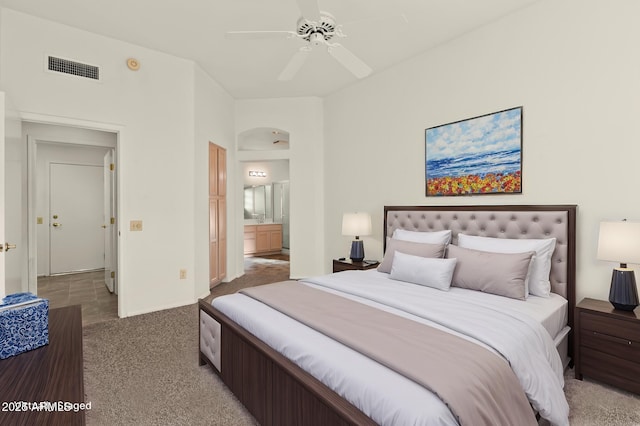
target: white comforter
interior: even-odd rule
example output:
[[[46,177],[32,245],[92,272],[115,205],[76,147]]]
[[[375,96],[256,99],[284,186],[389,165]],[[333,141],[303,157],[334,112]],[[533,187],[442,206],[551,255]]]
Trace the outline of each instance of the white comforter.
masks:
[[[568,406],[563,391],[563,368],[555,346],[547,331],[536,321],[514,309],[506,308],[500,303],[479,302],[472,291],[445,292],[411,284],[390,280],[387,275],[375,272],[349,271],[305,280],[306,284],[345,296],[448,331],[487,347],[505,357],[509,362],[533,406],[543,417],[555,425],[568,425]],[[457,424],[447,407],[429,391],[354,351],[254,300],[240,294],[215,298],[212,305],[348,400],[380,425],[453,425]]]

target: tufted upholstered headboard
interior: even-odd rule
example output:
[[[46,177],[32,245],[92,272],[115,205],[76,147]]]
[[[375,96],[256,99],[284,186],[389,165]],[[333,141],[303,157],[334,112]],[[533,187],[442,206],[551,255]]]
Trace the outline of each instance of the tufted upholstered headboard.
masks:
[[[550,279],[553,292],[569,299],[569,293],[575,289],[575,220],[576,206],[408,206],[385,206],[385,217],[384,236],[391,236],[396,228],[417,231],[429,231],[452,230],[452,243],[456,245],[458,233],[499,238],[557,238],[556,246],[552,259]]]
[[[416,231],[452,230],[452,243],[456,245],[458,233],[499,238],[557,238],[556,247],[553,255],[550,275],[551,291],[565,297],[569,304],[569,326],[573,327],[573,309],[575,305],[576,235],[576,205],[516,205],[480,206],[384,206],[384,243],[386,249],[386,236],[390,237],[397,228]]]

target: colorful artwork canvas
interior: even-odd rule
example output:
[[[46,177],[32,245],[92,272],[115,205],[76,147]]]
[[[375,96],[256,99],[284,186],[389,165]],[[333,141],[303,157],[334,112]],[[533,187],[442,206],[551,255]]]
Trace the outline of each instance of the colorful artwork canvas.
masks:
[[[453,196],[483,194],[509,194],[522,192],[522,107],[514,108],[426,129],[425,136],[426,196]]]

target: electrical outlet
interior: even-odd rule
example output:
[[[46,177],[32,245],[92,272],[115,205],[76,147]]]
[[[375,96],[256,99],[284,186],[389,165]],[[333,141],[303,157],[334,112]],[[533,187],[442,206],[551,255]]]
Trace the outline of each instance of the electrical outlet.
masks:
[[[187,270],[185,269],[180,269],[180,271],[179,275],[180,279],[186,279],[187,277]]]
[[[143,227],[142,220],[131,220],[130,223],[130,231],[142,231]]]

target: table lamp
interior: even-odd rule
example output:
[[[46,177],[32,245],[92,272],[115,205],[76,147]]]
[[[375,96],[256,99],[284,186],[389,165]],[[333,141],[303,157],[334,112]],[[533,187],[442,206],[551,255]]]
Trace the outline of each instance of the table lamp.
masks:
[[[342,235],[351,236],[355,236],[355,240],[352,241],[350,256],[350,259],[354,262],[362,262],[364,258],[364,252],[363,241],[359,239],[360,236],[371,235],[371,216],[367,213],[344,213],[342,224]]]
[[[600,222],[597,259],[602,260],[620,262],[620,267],[614,268],[610,287],[609,300],[616,309],[627,311],[632,311],[638,306],[639,302],[634,270],[627,267],[627,263],[640,264],[640,222],[629,222],[625,221],[613,222]]]

